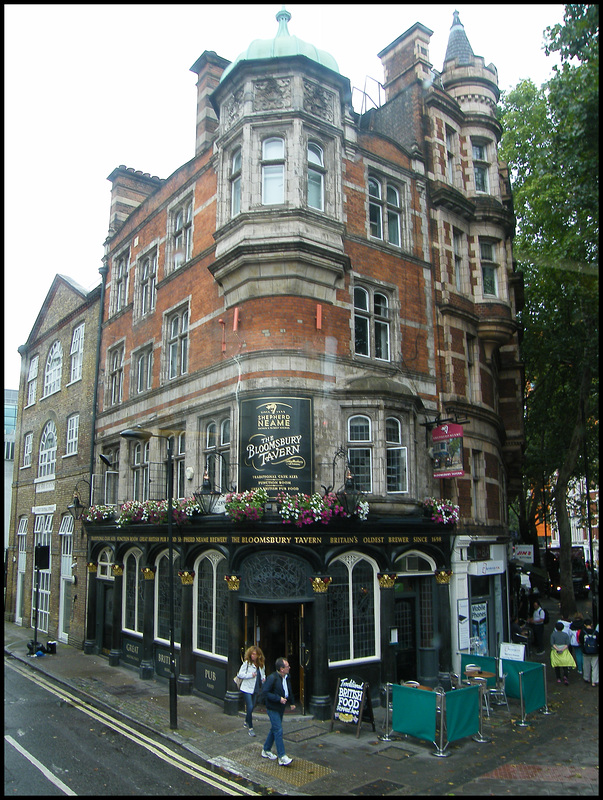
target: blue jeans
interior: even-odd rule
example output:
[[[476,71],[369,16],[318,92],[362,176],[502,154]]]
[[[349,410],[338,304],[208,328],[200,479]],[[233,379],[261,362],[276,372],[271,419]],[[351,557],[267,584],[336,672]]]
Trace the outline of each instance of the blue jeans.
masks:
[[[246,724],[249,729],[252,729],[253,725],[252,713],[257,701],[257,696],[246,692],[242,692],[245,699],[246,707]]]
[[[286,754],[283,738],[282,720],[284,711],[276,710],[271,710],[267,708],[267,713],[271,723],[271,728],[269,732],[263,748],[266,751],[270,751],[274,742],[276,742],[277,754],[279,758]]]

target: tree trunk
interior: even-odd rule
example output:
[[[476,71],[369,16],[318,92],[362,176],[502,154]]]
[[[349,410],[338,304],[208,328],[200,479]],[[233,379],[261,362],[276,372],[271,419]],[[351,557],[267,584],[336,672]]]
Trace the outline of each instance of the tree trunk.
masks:
[[[568,485],[577,463],[582,448],[585,432],[582,416],[582,403],[586,395],[590,379],[590,371],[587,367],[583,372],[580,390],[580,401],[569,446],[559,471],[554,494],[554,504],[560,542],[560,556],[559,560],[560,576],[560,608],[561,614],[565,619],[569,619],[575,615],[577,608],[574,592],[573,581],[571,551],[572,543],[570,522],[567,507]]]

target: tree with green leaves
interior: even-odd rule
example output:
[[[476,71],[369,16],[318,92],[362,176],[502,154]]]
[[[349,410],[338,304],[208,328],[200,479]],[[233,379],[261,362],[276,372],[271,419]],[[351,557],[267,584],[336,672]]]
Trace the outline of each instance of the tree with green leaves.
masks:
[[[547,54],[558,51],[562,61],[549,82],[539,89],[529,80],[520,83],[502,99],[502,126],[501,156],[509,164],[517,224],[514,252],[525,282],[525,305],[519,317],[524,330],[521,347],[526,373],[525,431],[526,435],[525,470],[526,491],[520,517],[526,541],[536,542],[536,525],[550,506],[554,511],[560,538],[561,611],[568,615],[577,611],[572,583],[571,538],[568,499],[572,483],[584,477],[587,457],[591,484],[598,485],[598,338],[599,330],[598,237],[598,5],[565,5],[564,23],[545,30]]]

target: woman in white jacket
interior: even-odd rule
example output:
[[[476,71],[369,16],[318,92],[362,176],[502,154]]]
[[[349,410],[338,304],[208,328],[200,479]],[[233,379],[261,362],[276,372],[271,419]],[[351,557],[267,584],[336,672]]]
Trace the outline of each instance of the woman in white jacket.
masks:
[[[264,654],[260,648],[256,646],[251,646],[246,650],[241,667],[238,672],[238,677],[242,679],[240,690],[243,694],[246,704],[246,719],[244,724],[248,728],[250,737],[256,735],[253,729],[252,713],[258,699],[262,686],[266,679]]]

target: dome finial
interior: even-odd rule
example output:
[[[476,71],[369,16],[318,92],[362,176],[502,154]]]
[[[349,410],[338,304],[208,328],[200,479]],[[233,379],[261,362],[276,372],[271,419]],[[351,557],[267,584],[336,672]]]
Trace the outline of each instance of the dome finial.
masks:
[[[279,28],[276,36],[290,36],[287,24],[291,18],[291,14],[286,9],[284,4],[282,8],[276,15],[276,19],[279,24]]]

